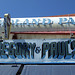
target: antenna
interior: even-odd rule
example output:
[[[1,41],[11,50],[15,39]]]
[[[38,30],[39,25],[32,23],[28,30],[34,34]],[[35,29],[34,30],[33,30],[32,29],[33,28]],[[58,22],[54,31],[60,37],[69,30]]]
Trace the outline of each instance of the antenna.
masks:
[[[70,33],[70,39],[72,35],[70,27],[70,22],[68,22],[69,29]],[[70,15],[68,14],[69,19],[70,17]]]

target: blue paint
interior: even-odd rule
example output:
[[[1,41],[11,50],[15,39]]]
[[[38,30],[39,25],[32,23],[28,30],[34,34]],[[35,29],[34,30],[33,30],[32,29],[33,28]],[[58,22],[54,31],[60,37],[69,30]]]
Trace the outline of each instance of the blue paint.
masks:
[[[31,58],[34,59],[34,57],[35,56],[31,55]]]
[[[32,21],[32,25],[34,21],[36,25],[38,25],[40,20],[39,18],[37,22],[36,19],[33,19]]]
[[[59,18],[59,23],[57,24],[64,24],[62,23],[67,21],[67,18]],[[66,22],[66,24],[67,24],[67,23]]]
[[[17,18],[15,24],[16,26],[19,20]]]
[[[8,59],[7,56],[8,55],[1,55],[3,59]]]
[[[64,22],[67,22],[65,24],[69,25],[70,24],[75,24],[74,19],[73,18],[69,18],[69,20],[66,18],[59,18],[59,23],[57,24],[64,24]]]
[[[29,25],[29,21],[30,20],[26,19],[26,25]]]
[[[42,24],[45,25],[46,18],[45,20],[44,18]]]
[[[70,24],[75,24],[75,23],[73,19],[74,18],[69,18],[69,22],[70,22],[72,23]],[[70,20],[71,20],[72,21],[70,21]]]
[[[15,59],[15,56],[14,55],[10,55],[8,56],[12,59]]]
[[[14,20],[11,20],[12,25],[14,25]]]
[[[48,23],[46,24],[51,24],[51,20],[49,19],[48,18]],[[53,23],[52,22],[52,24],[53,24]]]
[[[18,59],[22,59],[22,56],[20,55],[16,55]]]

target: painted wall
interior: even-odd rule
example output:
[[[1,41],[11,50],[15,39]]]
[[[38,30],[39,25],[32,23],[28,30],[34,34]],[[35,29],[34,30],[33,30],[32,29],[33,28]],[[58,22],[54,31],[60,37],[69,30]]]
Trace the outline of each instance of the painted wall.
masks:
[[[66,38],[70,38],[70,35],[69,34],[65,35],[67,34],[62,35],[54,34],[17,34],[17,39],[55,39]],[[11,40],[14,34],[10,34],[10,38]],[[75,35],[74,34],[74,36],[75,36]]]

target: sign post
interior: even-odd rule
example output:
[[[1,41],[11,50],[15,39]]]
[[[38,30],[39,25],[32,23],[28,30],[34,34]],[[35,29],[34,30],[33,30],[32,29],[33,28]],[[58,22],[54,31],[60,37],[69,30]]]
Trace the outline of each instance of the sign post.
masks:
[[[5,14],[4,17],[4,27],[5,39],[9,39],[10,31],[11,23],[10,14]]]

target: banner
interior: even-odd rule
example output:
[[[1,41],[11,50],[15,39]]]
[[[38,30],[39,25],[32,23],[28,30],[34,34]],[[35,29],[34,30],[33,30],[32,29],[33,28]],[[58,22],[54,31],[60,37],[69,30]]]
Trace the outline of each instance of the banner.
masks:
[[[27,39],[22,40],[18,39],[20,40],[5,40],[2,42],[0,42],[0,63],[14,63],[18,64],[16,63],[25,64],[43,64],[58,63],[75,63],[75,39],[31,39],[33,40]]]

